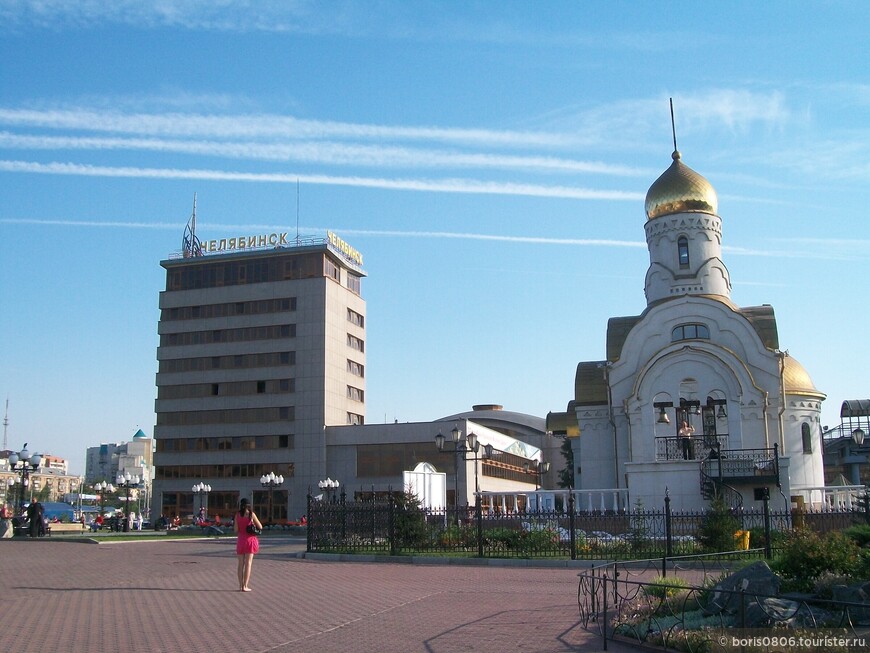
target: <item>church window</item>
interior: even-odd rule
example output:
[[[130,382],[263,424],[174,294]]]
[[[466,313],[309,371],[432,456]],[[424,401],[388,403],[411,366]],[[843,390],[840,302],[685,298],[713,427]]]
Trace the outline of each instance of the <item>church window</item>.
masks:
[[[811,432],[810,425],[805,422],[801,424],[801,430],[803,450],[803,454],[809,454],[813,453]]]
[[[709,328],[703,324],[692,323],[679,325],[673,329],[671,339],[673,343],[681,340],[694,339],[710,339],[710,335]]]
[[[681,236],[678,240],[678,256],[680,268],[689,268],[689,257],[688,240],[685,236]]]

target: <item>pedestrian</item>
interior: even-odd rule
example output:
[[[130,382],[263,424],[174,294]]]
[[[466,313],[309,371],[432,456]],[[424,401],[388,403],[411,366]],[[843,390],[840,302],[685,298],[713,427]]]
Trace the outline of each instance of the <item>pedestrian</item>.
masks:
[[[4,502],[0,508],[0,539],[5,539],[12,538],[14,534],[14,531],[11,519],[11,513]]]
[[[245,592],[252,591],[248,586],[250,578],[253,559],[259,548],[259,541],[257,535],[249,531],[249,527],[254,527],[258,533],[262,526],[261,522],[250,507],[247,498],[241,498],[239,510],[234,521],[234,531],[237,535],[236,551],[238,559],[238,579],[240,591]]]
[[[142,512],[140,511],[137,516],[136,525],[137,523],[137,529],[138,531],[142,531],[143,523],[144,521]]]
[[[682,421],[678,434],[681,445],[682,452],[684,460],[690,460],[694,458],[694,455],[692,443],[692,436],[695,432],[695,429],[685,421]]]
[[[37,538],[41,536],[44,530],[43,517],[44,510],[42,505],[39,501],[35,499],[30,504],[27,509],[26,514],[29,524],[29,534],[31,538]]]

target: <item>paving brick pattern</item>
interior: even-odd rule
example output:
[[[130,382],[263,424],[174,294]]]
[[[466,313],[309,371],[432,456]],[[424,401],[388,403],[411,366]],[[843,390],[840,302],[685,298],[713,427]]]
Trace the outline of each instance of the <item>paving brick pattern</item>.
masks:
[[[155,653],[285,653],[308,652],[412,653],[506,652],[539,653],[601,650],[601,640],[583,630],[577,621],[577,569],[340,562],[297,558],[305,543],[298,539],[264,537],[254,563],[250,594],[237,591],[234,539],[156,540],[93,544],[77,541],[15,539],[0,541],[0,613],[4,627],[2,650],[12,653]],[[611,642],[608,649],[617,653],[628,649]]]

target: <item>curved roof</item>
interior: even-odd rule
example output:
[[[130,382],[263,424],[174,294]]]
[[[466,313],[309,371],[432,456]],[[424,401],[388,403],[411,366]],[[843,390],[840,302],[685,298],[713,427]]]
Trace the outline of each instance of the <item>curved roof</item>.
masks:
[[[652,185],[647,192],[645,203],[645,211],[649,220],[665,215],[690,212],[701,212],[716,215],[718,210],[718,198],[715,190],[705,178],[681,162],[681,154],[675,150],[672,155],[673,163]]]
[[[474,410],[444,417],[436,421],[446,421],[458,419],[466,419],[477,423],[515,438],[521,438],[527,435],[544,435],[546,431],[546,418],[515,412],[502,410],[497,404],[475,405]]]
[[[547,431],[557,435],[564,435],[567,437],[577,437],[581,434],[576,414],[571,408],[575,402],[569,402],[569,410],[565,412],[549,412],[546,419],[546,425]]]
[[[841,408],[840,417],[843,418],[859,417],[870,416],[870,399],[861,399],[859,400],[847,400],[842,403]]]
[[[817,390],[805,368],[794,358],[790,356],[783,357],[783,383],[784,391],[788,394],[802,394],[826,396]]]
[[[606,361],[587,361],[578,364],[575,375],[575,387],[574,398],[575,404],[581,406],[604,405],[608,404],[608,394],[607,381],[604,369],[607,364]]]

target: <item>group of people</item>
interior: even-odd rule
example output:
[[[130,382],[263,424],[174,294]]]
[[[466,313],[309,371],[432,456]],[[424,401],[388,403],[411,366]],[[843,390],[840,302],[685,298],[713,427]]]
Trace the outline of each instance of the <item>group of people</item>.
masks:
[[[41,537],[46,534],[46,527],[44,517],[44,506],[35,498],[27,507],[24,514],[25,519],[18,518],[19,524],[25,528],[27,535],[34,538]],[[0,539],[4,539],[13,538],[15,531],[15,513],[4,503],[0,508]]]

